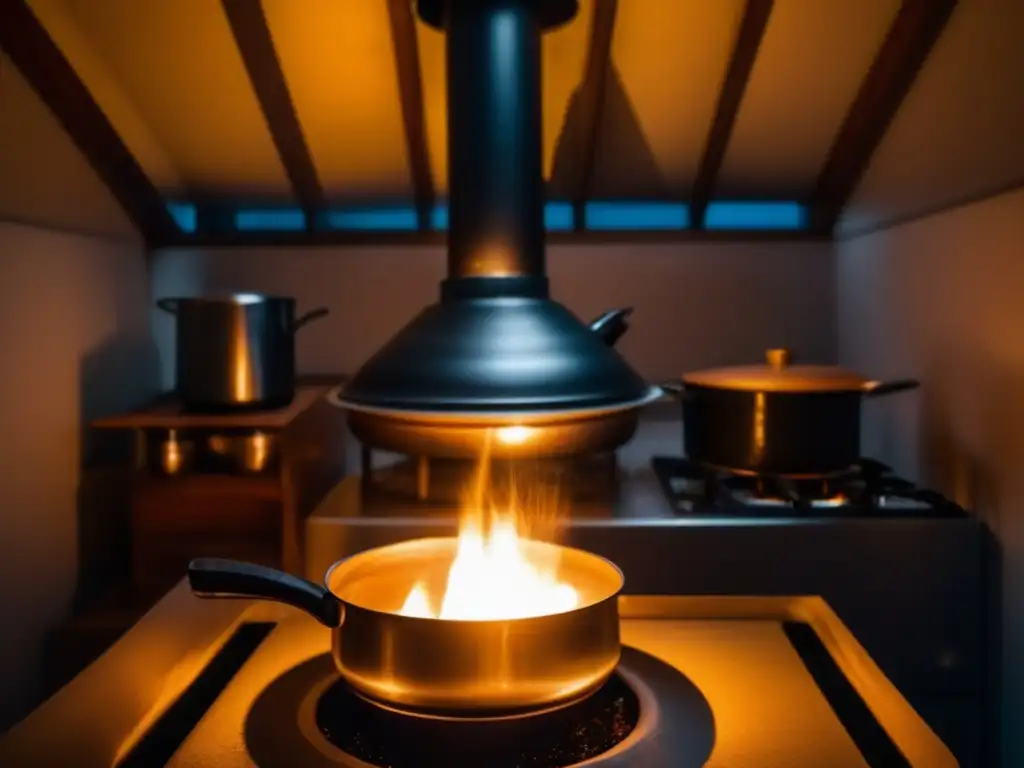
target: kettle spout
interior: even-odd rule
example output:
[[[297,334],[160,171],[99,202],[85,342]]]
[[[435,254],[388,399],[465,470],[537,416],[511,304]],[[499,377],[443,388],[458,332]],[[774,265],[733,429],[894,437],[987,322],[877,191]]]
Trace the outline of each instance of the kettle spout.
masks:
[[[609,346],[613,346],[629,328],[627,318],[633,311],[633,307],[626,307],[607,311],[603,313],[589,324],[590,330],[597,334]]]

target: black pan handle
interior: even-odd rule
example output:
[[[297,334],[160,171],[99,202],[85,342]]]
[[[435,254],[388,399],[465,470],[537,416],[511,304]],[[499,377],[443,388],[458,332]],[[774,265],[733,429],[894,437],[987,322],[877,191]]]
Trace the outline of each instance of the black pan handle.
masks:
[[[864,395],[867,397],[876,397],[918,388],[920,385],[920,381],[913,379],[901,379],[884,382],[870,382],[864,386]]]
[[[309,323],[326,316],[330,313],[328,307],[320,307],[309,311],[297,318],[294,322],[292,330],[296,332]]]
[[[161,298],[156,301],[156,306],[160,309],[172,315],[176,315],[180,300],[177,298],[168,298]]]
[[[686,393],[686,389],[685,384],[678,380],[669,381],[663,382],[658,385],[667,395],[678,398],[682,398]]]
[[[193,594],[201,598],[243,598],[269,600],[286,604],[304,611],[329,628],[340,628],[344,618],[344,604],[324,587],[302,578],[264,566],[245,562],[215,558],[198,558],[191,561],[188,568],[188,581]]]
[[[629,329],[628,318],[633,312],[633,307],[625,307],[607,311],[589,323],[590,330],[597,334],[608,346],[613,347],[617,342]]]

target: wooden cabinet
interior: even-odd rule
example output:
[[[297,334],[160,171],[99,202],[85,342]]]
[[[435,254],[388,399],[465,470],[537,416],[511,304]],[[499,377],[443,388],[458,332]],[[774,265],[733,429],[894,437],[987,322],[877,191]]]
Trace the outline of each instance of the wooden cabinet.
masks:
[[[107,466],[85,473],[81,493],[92,511],[80,525],[80,595],[73,618],[50,634],[45,647],[44,690],[48,695],[92,662],[178,581],[185,575],[189,559],[200,556],[228,557],[258,562],[303,575],[304,521],[319,502],[340,480],[344,472],[345,421],[343,412],[325,402],[328,385],[301,385],[292,406],[277,411],[219,416],[185,414],[173,399],[165,396],[139,410],[94,421],[95,429],[128,431],[135,434],[134,466]],[[160,471],[151,451],[172,431],[194,442],[225,433],[237,435],[258,431],[273,439],[277,458],[258,474],[232,472],[222,461],[218,471],[205,471],[202,461],[170,478]]]
[[[318,502],[340,480],[344,470],[344,413],[325,402],[326,386],[301,386],[291,406],[275,411],[213,415],[185,413],[171,397],[162,399],[138,411],[97,420],[94,428],[131,430],[136,434],[135,467],[131,477],[130,503],[131,593],[143,605],[155,600],[181,579],[193,557],[222,557],[248,560],[303,574],[303,523]],[[271,459],[261,471],[245,470],[238,456],[211,448],[232,440],[237,444],[255,435],[270,449]],[[166,463],[167,445],[172,445],[172,454],[185,456],[169,470]]]

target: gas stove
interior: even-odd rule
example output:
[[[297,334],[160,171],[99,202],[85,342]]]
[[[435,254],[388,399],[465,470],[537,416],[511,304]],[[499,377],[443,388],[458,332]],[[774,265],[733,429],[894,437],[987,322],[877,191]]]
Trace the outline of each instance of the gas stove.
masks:
[[[306,615],[278,605],[195,599],[181,583],[108,652],[0,741],[0,765],[148,768],[390,767],[561,768],[584,765],[596,768],[797,767],[956,766],[955,758],[890,683],[828,605],[821,598],[627,597],[620,604],[623,655],[617,671],[600,692],[564,710],[493,721],[427,720],[386,712],[356,697],[338,681],[330,655],[329,632]]]
[[[561,479],[565,516],[562,541],[615,561],[625,574],[626,595],[737,595],[760,596],[817,595],[825,599],[903,694],[949,744],[964,766],[981,765],[988,692],[991,583],[991,540],[983,524],[948,499],[898,477],[881,464],[867,460],[844,476],[809,482],[804,479],[739,477],[698,469],[679,457],[649,459],[617,462],[614,455],[597,456],[547,469]],[[364,464],[364,474],[346,477],[321,503],[306,522],[306,576],[319,581],[332,562],[363,550],[412,538],[456,534],[459,515],[458,489],[465,486],[468,468],[442,462],[401,459],[387,466]]]
[[[869,458],[863,458],[845,471],[822,476],[804,476],[800,477],[738,473],[701,466],[684,458],[672,457],[653,457],[651,465],[670,504],[680,514],[769,515],[780,512],[817,517],[869,517],[877,519],[890,519],[902,517],[960,519],[967,517],[966,511],[937,491],[926,489],[896,475],[889,466]]]

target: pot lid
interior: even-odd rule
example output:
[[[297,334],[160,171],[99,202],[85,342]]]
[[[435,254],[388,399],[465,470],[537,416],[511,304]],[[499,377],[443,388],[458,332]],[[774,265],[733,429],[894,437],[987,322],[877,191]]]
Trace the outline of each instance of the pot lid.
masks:
[[[791,365],[789,351],[784,349],[771,349],[766,351],[766,363],[761,365],[733,366],[687,373],[682,376],[682,382],[690,385],[732,390],[782,392],[833,392],[862,391],[871,380],[856,372],[838,366],[822,365]]]
[[[646,401],[652,389],[604,339],[559,303],[544,298],[504,297],[440,302],[426,308],[365,363],[340,394],[342,404],[377,411],[481,414],[486,413],[521,414],[557,411],[609,410]]]

